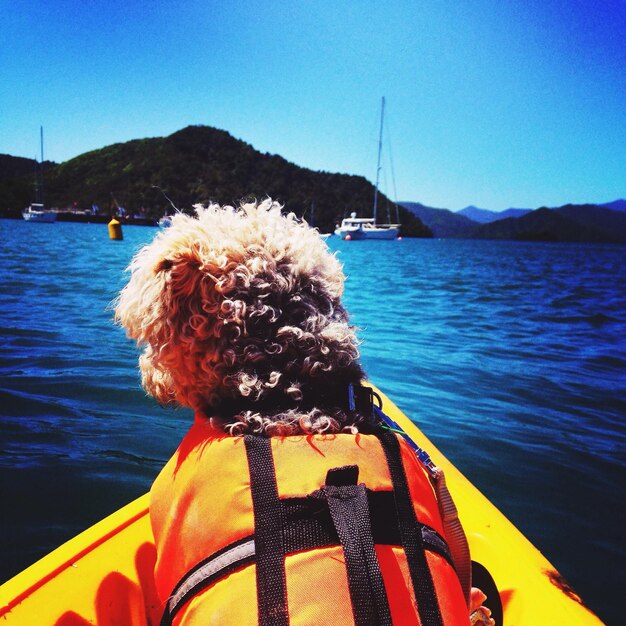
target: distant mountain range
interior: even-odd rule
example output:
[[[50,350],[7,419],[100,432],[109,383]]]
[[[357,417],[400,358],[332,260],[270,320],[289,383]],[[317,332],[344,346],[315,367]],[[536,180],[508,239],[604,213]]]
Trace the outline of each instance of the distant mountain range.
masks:
[[[612,202],[601,204],[597,206],[599,206],[611,209],[613,210],[626,212],[626,200],[622,199],[619,199]]]
[[[434,237],[443,238],[468,237],[479,223],[466,216],[453,212],[449,209],[429,207],[418,202],[400,202],[400,205],[419,217],[422,222],[428,226],[433,233]]]
[[[531,209],[510,208],[502,212],[497,212],[480,208],[470,205],[457,212],[457,214],[462,215],[478,223],[489,223],[501,219],[505,219],[509,217],[513,217],[517,218],[533,210]]]
[[[447,209],[429,207],[417,202],[401,202],[400,204],[415,214],[432,230],[435,237],[442,238],[462,238],[549,241],[596,242],[626,243],[626,200],[620,199],[599,205],[592,204],[576,205],[570,204],[555,208],[542,207],[537,210],[512,208],[498,213],[473,206],[469,206],[457,212],[453,212]]]

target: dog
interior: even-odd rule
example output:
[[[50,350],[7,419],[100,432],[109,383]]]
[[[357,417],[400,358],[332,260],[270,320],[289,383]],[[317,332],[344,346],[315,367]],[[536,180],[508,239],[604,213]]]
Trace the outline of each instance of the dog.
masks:
[[[157,552],[155,581],[164,606],[163,624],[255,624],[279,626],[290,624],[468,624],[468,612],[459,581],[443,550],[436,551],[424,526],[446,545],[433,488],[409,449],[390,432],[383,434],[367,403],[352,402],[365,377],[359,358],[357,333],[341,301],[345,279],[340,262],[316,231],[292,214],[284,215],[279,204],[269,199],[233,207],[197,206],[195,217],[181,213],[130,261],[130,279],[116,302],[115,319],[140,346],[139,366],[143,388],[162,405],[190,407],[196,413],[193,426],[152,486],[150,511]],[[408,532],[426,536],[419,556],[409,556],[400,534]],[[428,589],[417,588],[416,570],[427,571]],[[439,614],[439,622],[428,622],[432,612]]]
[[[163,405],[179,405],[205,412],[215,424],[233,436],[248,433],[275,435],[357,432],[362,415],[348,414],[332,404],[332,389],[361,381],[365,377],[358,360],[358,341],[341,302],[345,279],[339,262],[316,232],[293,215],[283,216],[279,204],[270,201],[244,204],[238,210],[216,206],[197,207],[197,217],[175,214],[172,226],[161,233],[131,261],[131,279],[122,291],[116,307],[116,319],[143,348],[140,365],[143,388]],[[213,409],[228,404],[233,413],[216,415]],[[312,400],[326,398],[324,406]]]

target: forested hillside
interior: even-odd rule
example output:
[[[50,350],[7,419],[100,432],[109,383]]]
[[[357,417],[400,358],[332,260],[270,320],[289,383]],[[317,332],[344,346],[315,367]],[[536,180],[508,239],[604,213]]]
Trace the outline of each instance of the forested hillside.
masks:
[[[354,211],[360,216],[372,216],[374,186],[363,177],[314,171],[299,167],[279,156],[260,153],[250,145],[231,136],[228,132],[205,126],[190,126],[167,137],[135,140],[83,154],[66,162],[46,168],[46,202],[47,206],[90,208],[94,203],[105,211],[115,202],[131,213],[143,209],[148,217],[159,217],[171,207],[158,186],[181,210],[190,211],[195,203],[237,203],[239,199],[249,197],[260,199],[269,196],[285,205],[285,209],[310,219],[312,207],[314,223],[323,232],[330,232],[343,217]],[[414,215],[399,207],[403,236],[432,236],[430,230]],[[387,207],[395,222],[396,209],[385,196],[379,196],[379,221],[386,221]],[[15,208],[1,197],[2,209]],[[20,209],[34,199],[34,190],[30,198],[21,202]],[[14,176],[13,183],[24,185],[23,176],[19,181]]]

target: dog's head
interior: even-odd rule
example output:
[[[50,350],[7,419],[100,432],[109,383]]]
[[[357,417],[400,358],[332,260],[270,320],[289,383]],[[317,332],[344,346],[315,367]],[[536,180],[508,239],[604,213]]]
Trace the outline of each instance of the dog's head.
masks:
[[[349,427],[354,420],[336,407],[335,396],[364,375],[358,363],[357,338],[340,301],[344,284],[342,267],[315,230],[291,215],[283,216],[279,205],[269,200],[259,203],[244,204],[239,208],[212,206],[197,209],[197,217],[177,214],[170,225],[132,259],[130,281],[120,294],[115,318],[143,348],[140,363],[143,387],[162,404],[180,404],[221,418],[221,424],[233,433],[250,431],[272,433],[336,431]]]

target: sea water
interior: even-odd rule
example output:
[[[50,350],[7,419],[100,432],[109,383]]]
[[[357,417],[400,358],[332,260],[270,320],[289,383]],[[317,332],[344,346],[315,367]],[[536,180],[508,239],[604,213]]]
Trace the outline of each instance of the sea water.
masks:
[[[626,446],[626,246],[447,240],[345,242],[330,237],[328,246],[339,254],[347,275],[345,303],[360,331],[362,360],[370,378],[403,409],[453,462],[530,538],[606,623],[620,623],[625,582],[624,501]],[[41,224],[0,219],[0,499],[2,503],[0,542],[0,580],[5,580],[65,540],[145,492],[190,425],[190,411],[161,409],[139,388],[136,348],[112,322],[111,304],[125,280],[124,270],[134,253],[157,233],[152,227],[124,227],[124,241],[109,241],[106,225]]]

